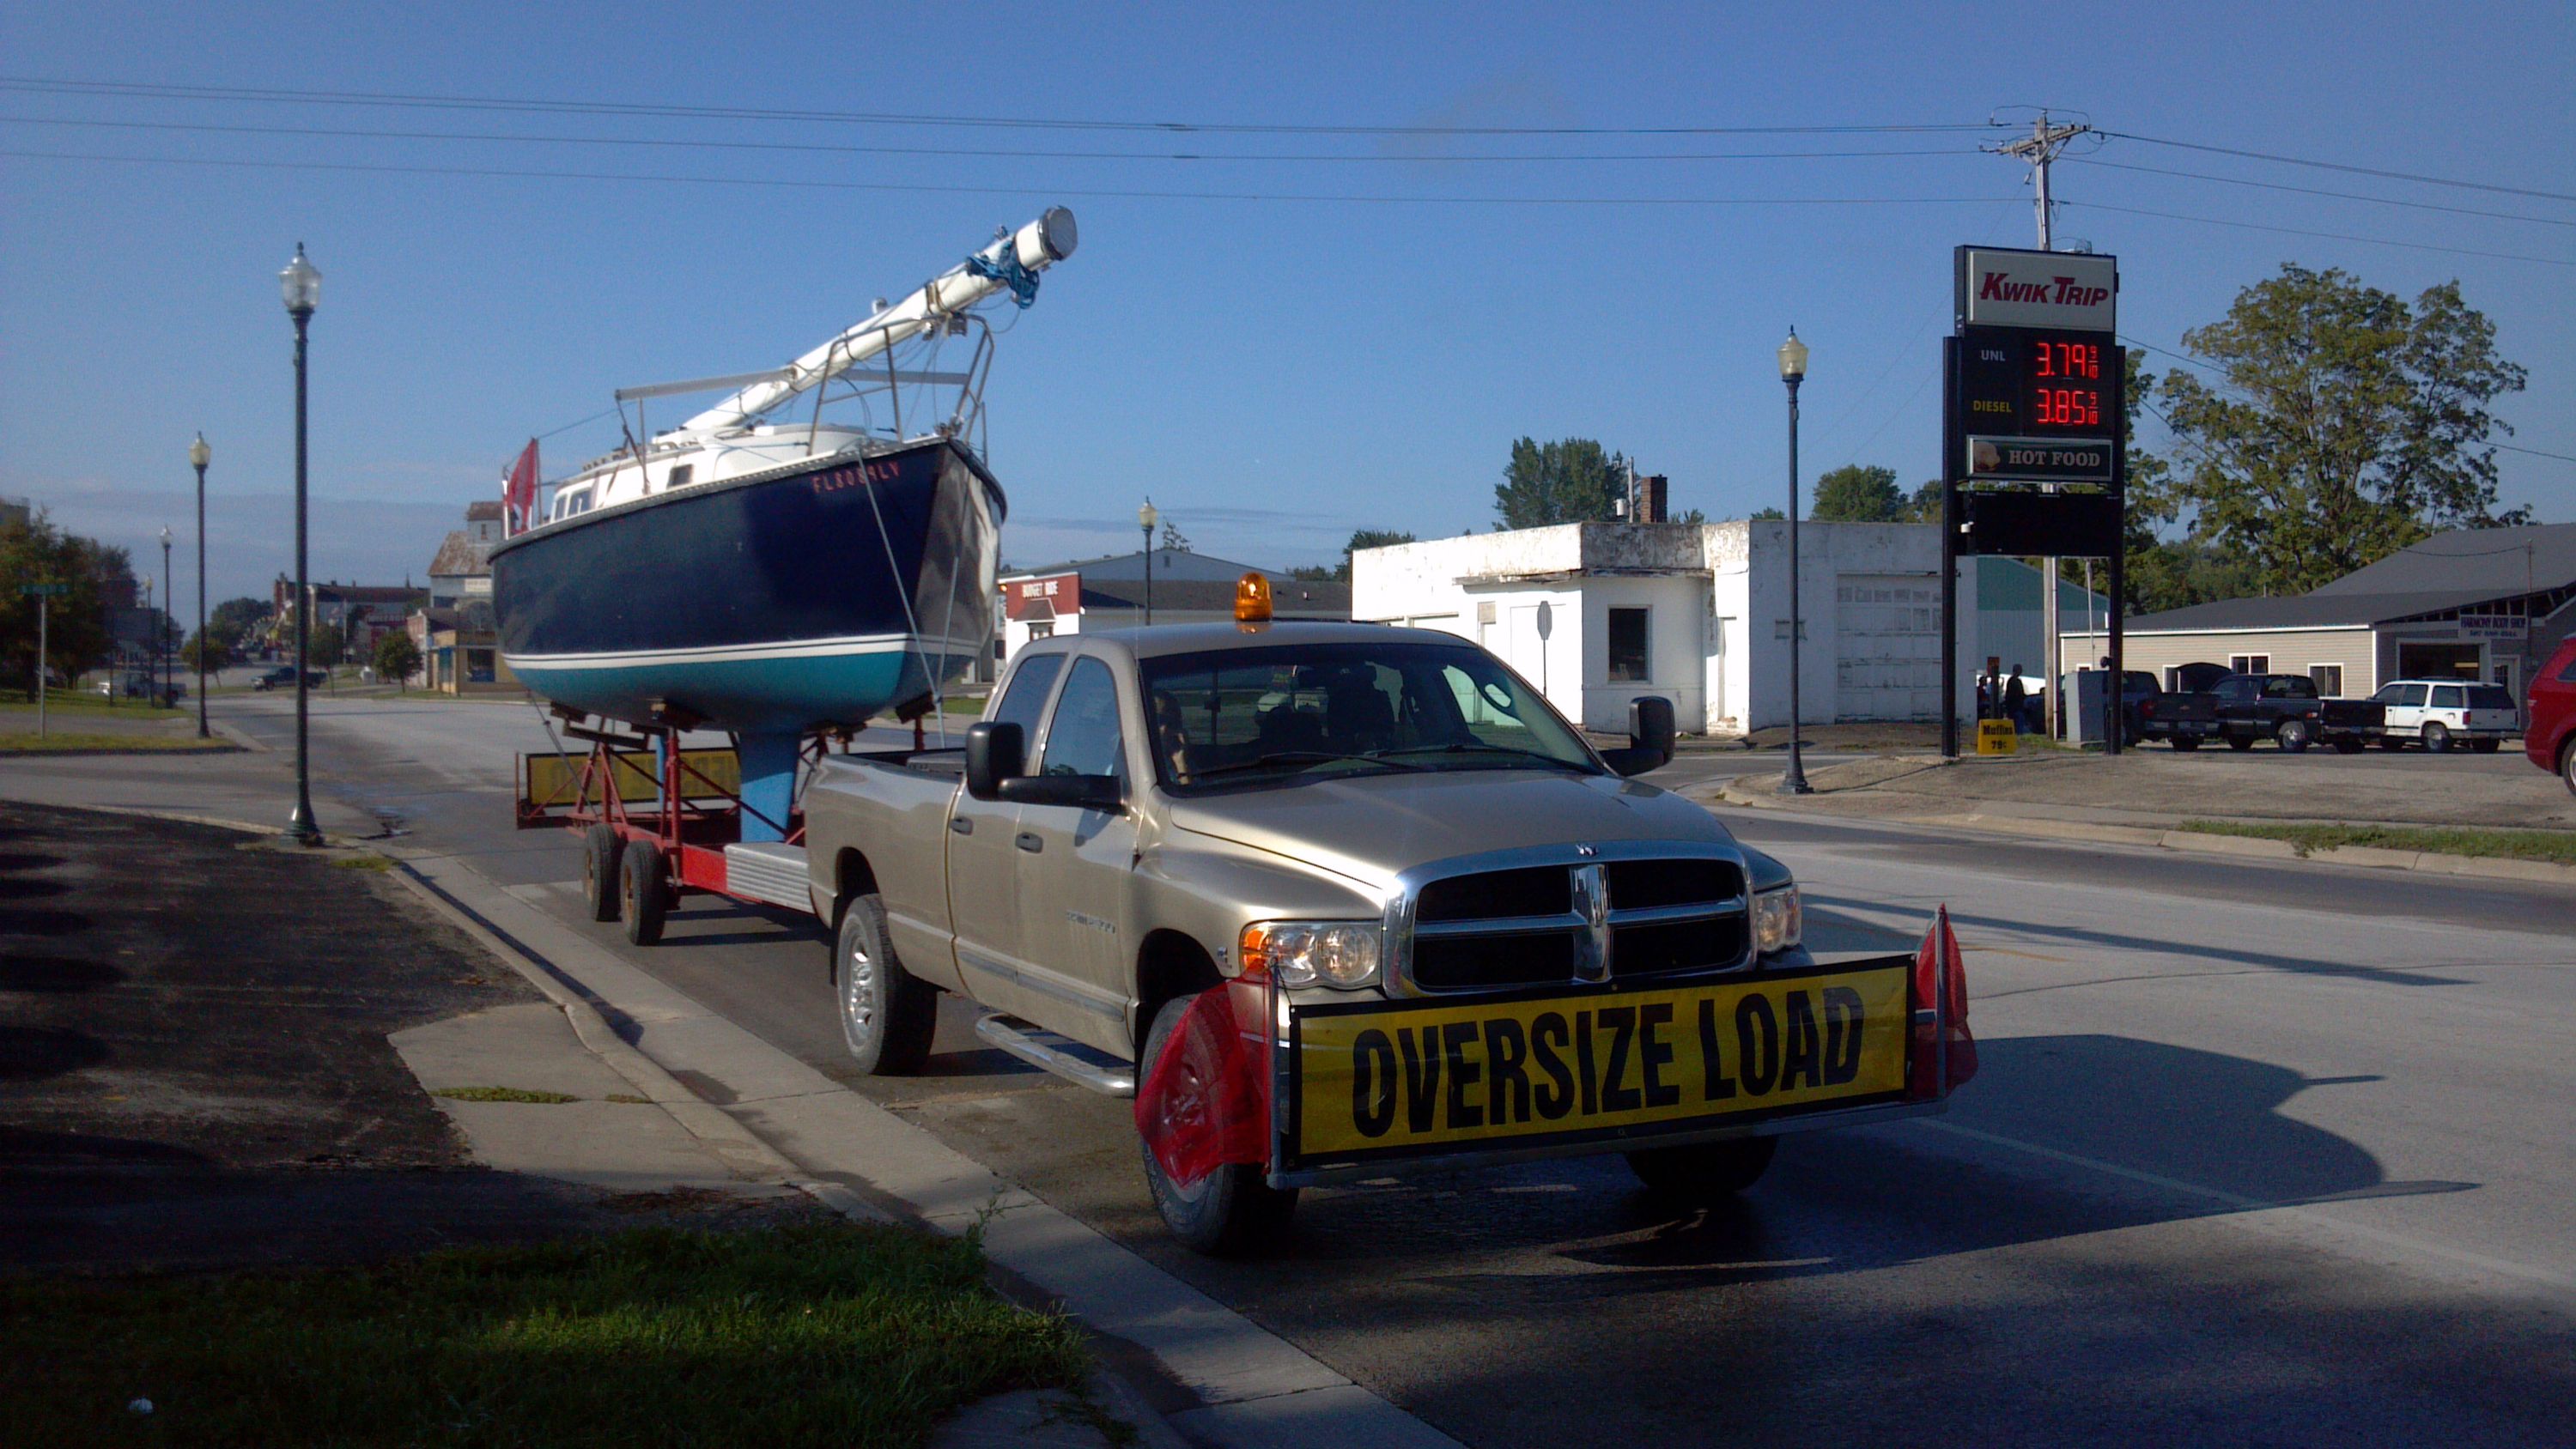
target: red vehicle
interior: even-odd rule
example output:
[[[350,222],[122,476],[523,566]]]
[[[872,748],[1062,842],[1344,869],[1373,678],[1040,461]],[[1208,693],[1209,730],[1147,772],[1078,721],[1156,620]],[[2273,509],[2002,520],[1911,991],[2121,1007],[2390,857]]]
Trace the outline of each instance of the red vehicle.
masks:
[[[2532,678],[2526,701],[2527,727],[2525,731],[2526,755],[2535,765],[2558,773],[2571,792],[2576,794],[2576,637],[2570,637]]]

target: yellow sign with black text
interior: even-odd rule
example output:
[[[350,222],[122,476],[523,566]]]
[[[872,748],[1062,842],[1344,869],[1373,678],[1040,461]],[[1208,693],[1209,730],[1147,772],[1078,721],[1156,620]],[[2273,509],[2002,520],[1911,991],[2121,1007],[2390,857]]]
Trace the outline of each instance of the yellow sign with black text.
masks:
[[[1909,958],[1885,957],[1847,967],[1670,989],[1445,1004],[1395,1003],[1299,1009],[1294,1016],[1292,1156],[1304,1163],[1509,1145],[1516,1140],[1714,1125],[1731,1116],[1763,1116],[1904,1090],[1909,1026]]]
[[[533,754],[522,756],[521,810],[571,806],[582,789],[582,773],[591,757],[583,755]],[[723,799],[740,792],[740,767],[737,752],[723,748],[682,749],[682,796],[689,800]],[[631,804],[658,801],[661,792],[655,757],[646,752],[618,751],[609,756],[615,763],[612,777],[621,802]],[[596,779],[590,784],[588,804],[600,804],[601,787]]]

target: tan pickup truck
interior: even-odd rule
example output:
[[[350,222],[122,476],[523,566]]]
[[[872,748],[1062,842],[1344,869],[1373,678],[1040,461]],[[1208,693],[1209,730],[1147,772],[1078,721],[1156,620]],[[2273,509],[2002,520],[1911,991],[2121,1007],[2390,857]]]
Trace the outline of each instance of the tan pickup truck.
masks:
[[[1685,1195],[1741,1191],[1763,1172],[1780,1131],[1939,1110],[1939,1094],[1909,1089],[1908,1064],[1930,1011],[1916,1015],[1911,957],[1819,961],[1801,947],[1799,894],[1781,863],[1742,846],[1703,807],[1628,777],[1661,766],[1673,749],[1670,703],[1639,700],[1628,748],[1598,751],[1500,660],[1453,635],[1372,625],[1170,626],[1036,640],[1017,655],[963,749],[830,756],[805,791],[806,854],[814,903],[836,927],[834,980],[849,1051],[869,1072],[910,1072],[929,1053],[938,992],[972,999],[984,1041],[1111,1095],[1133,1096],[1193,999],[1228,982],[1252,985],[1275,1029],[1263,1091],[1270,1122],[1268,1160],[1232,1163],[1185,1185],[1144,1151],[1149,1186],[1173,1231],[1205,1251],[1245,1250],[1278,1233],[1301,1186],[1409,1166],[1622,1151],[1649,1186]]]

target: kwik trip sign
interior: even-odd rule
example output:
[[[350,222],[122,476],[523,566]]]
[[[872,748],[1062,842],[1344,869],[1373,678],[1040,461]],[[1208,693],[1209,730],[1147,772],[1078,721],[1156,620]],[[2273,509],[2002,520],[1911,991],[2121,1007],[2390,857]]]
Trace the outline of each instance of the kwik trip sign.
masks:
[[[2056,328],[2112,333],[2116,330],[2117,260],[2107,256],[1973,248],[1960,248],[1960,321],[1966,324]]]
[[[2123,353],[2116,340],[2118,280],[2116,259],[2108,256],[1961,246],[1955,253],[1956,334],[1947,345],[1946,466],[1961,553],[2107,557],[2116,547],[2124,450]]]

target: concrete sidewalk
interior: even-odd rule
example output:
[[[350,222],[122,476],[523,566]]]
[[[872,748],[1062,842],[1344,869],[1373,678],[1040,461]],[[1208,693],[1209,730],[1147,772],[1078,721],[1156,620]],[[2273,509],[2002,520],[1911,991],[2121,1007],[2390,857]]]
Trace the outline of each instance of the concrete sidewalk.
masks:
[[[621,958],[612,948],[540,907],[543,888],[504,889],[459,860],[381,841],[398,878],[538,989],[552,1004],[484,1012],[397,1034],[396,1047],[425,1087],[498,1087],[561,1093],[575,1102],[438,1102],[483,1158],[568,1181],[730,1192],[800,1190],[849,1215],[910,1221],[950,1235],[979,1230],[988,1259],[1032,1306],[1061,1307],[1113,1344],[1110,1358],[1142,1373],[1137,1384],[1104,1377],[1100,1397],[1151,1445],[1265,1449],[1321,1443],[1455,1449],[1455,1441],[963,1154]],[[0,796],[232,824],[261,832],[292,785],[279,756],[234,754],[179,761],[125,757],[47,761],[45,770],[0,768]],[[941,1444],[1098,1442],[1041,1399],[1006,1395],[953,1421]],[[375,823],[317,794],[323,828],[342,839],[368,834]]]

